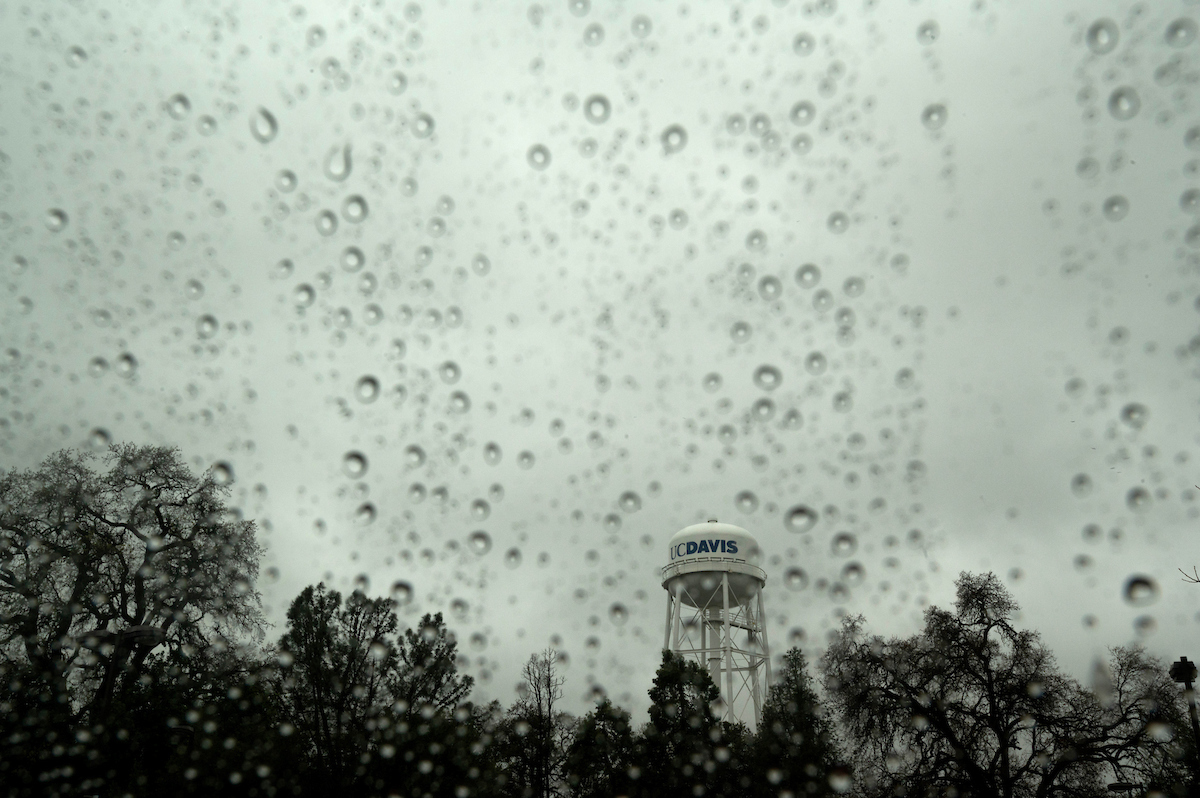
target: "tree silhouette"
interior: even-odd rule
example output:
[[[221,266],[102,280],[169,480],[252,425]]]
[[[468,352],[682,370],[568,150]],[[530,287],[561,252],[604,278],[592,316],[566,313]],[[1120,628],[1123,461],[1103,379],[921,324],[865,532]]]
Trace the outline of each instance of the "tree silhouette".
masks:
[[[629,712],[613,705],[606,697],[590,712],[580,720],[566,754],[565,771],[571,794],[580,798],[600,798],[628,794],[632,784],[630,768],[634,766],[634,741]]]
[[[543,798],[560,794],[565,786],[565,759],[572,732],[572,718],[556,709],[565,679],[557,671],[557,653],[551,648],[532,656],[523,667],[519,699],[510,709],[500,732],[501,755],[504,764],[507,795]]]
[[[846,730],[857,775],[857,790],[866,796],[958,793],[1001,798],[1099,795],[1105,781],[1137,772],[1140,783],[1177,782],[1182,777],[1169,736],[1170,722],[1178,713],[1178,697],[1159,665],[1139,650],[1116,650],[1110,692],[1100,697],[1060,673],[1038,634],[1013,626],[1017,605],[995,576],[963,574],[958,579],[955,612],[932,608],[926,611],[924,631],[909,638],[887,640],[864,634],[862,618],[848,618],[823,658],[826,691]]]
[[[646,795],[691,795],[696,788],[703,793],[711,792],[715,768],[714,749],[722,736],[722,731],[711,706],[720,699],[720,692],[707,671],[697,663],[664,649],[663,658],[650,691],[649,724],[645,727],[642,741],[644,764],[640,788]]]
[[[131,734],[110,717],[110,704],[143,674],[152,649],[164,641],[168,651],[193,652],[262,631],[260,600],[254,588],[260,552],[253,525],[224,503],[230,489],[211,471],[199,477],[192,474],[175,448],[115,444],[103,457],[76,451],[59,451],[33,470],[0,472],[0,646],[7,703],[16,714],[0,721],[13,748],[3,758],[6,771],[34,779],[89,782],[96,789],[112,776],[107,750]],[[93,468],[97,458],[108,468],[102,473]],[[84,719],[92,728],[76,731]]]
[[[823,796],[831,792],[828,781],[829,774],[839,759],[832,740],[833,732],[829,722],[819,710],[819,701],[808,674],[804,654],[794,647],[783,656],[783,666],[769,692],[754,742],[754,768],[756,791],[763,795],[777,795],[782,791],[789,791],[795,795]]]

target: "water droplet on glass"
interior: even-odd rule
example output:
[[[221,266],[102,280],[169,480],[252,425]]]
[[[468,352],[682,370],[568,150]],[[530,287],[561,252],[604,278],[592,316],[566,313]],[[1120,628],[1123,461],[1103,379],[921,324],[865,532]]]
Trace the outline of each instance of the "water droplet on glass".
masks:
[[[116,359],[116,369],[117,373],[124,377],[131,377],[136,373],[138,366],[138,362],[132,354],[128,353],[123,353]]]
[[[1200,213],[1200,190],[1196,189],[1188,189],[1181,194],[1179,201],[1180,209],[1188,213],[1195,214]]]
[[[366,456],[362,453],[358,451],[350,451],[345,454],[342,461],[342,469],[344,474],[353,479],[360,479],[368,472],[368,461]]]
[[[278,132],[278,124],[273,114],[265,108],[259,107],[255,113],[251,115],[249,126],[252,136],[259,142],[265,144],[271,142],[276,136]]]
[[[453,391],[449,398],[449,402],[451,411],[459,414],[469,412],[471,405],[470,397],[463,391]]]
[[[354,516],[355,523],[361,526],[366,526],[371,524],[376,520],[377,514],[376,506],[370,502],[363,502],[356,510]]]
[[[91,430],[88,437],[88,444],[93,450],[100,451],[107,450],[111,442],[111,435],[106,429],[97,427]]]
[[[770,365],[761,365],[755,371],[753,375],[754,384],[760,389],[769,391],[777,388],[782,382],[782,374],[780,370],[774,366]]]
[[[753,230],[746,236],[746,248],[752,251],[761,251],[766,248],[767,238],[766,233],[761,230]]]
[[[1197,24],[1191,19],[1184,16],[1169,23],[1165,31],[1164,39],[1168,45],[1177,48],[1187,47],[1195,40],[1197,33]]]
[[[310,306],[314,303],[316,296],[315,289],[310,285],[305,283],[297,285],[293,292],[293,302],[299,308],[306,308]]]
[[[489,442],[483,448],[483,457],[485,462],[489,465],[496,465],[502,460],[502,451],[499,445],[494,442]]]
[[[353,162],[351,144],[347,143],[341,147],[332,147],[326,157],[324,167],[325,176],[336,182],[345,181],[351,174]]]
[[[428,138],[434,132],[435,126],[435,121],[429,114],[421,113],[414,118],[412,125],[413,134],[418,138]],[[415,181],[413,185],[415,189]]]
[[[790,532],[801,534],[811,531],[818,521],[818,512],[805,504],[800,504],[792,507],[784,514],[784,526]]]
[[[612,604],[609,609],[609,617],[613,624],[617,626],[623,626],[627,621],[629,613],[626,607],[622,604],[618,602]]]
[[[208,339],[215,335],[218,330],[219,326],[215,317],[209,314],[204,314],[199,317],[196,322],[196,328],[198,336],[202,339]]]
[[[327,237],[332,235],[338,230],[338,220],[336,214],[330,210],[324,210],[319,212],[315,220],[315,225],[318,232],[323,236]]]
[[[821,276],[820,269],[814,264],[809,263],[798,267],[795,276],[796,281],[802,288],[813,288],[819,283]]]
[[[730,331],[731,337],[735,343],[744,343],[749,340],[752,334],[752,328],[747,322],[739,321],[733,324]]]
[[[1149,491],[1141,487],[1135,487],[1128,491],[1126,497],[1126,504],[1130,510],[1137,512],[1143,512],[1148,509],[1151,503],[1151,495]]]
[[[380,391],[380,384],[376,377],[371,375],[367,375],[359,378],[355,385],[354,392],[356,397],[360,402],[367,403],[373,402],[378,398]]]
[[[739,511],[748,514],[755,512],[759,505],[759,501],[755,493],[747,490],[739,492],[734,499],[735,505]]]
[[[284,169],[277,173],[275,181],[276,188],[283,193],[290,193],[298,186],[298,179],[295,173],[290,170]]]
[[[490,505],[485,499],[474,499],[470,506],[470,512],[473,519],[481,521],[485,520],[489,517],[491,509]]]
[[[603,27],[598,23],[591,23],[585,29],[583,33],[583,42],[589,46],[597,46],[603,42],[605,35]]]
[[[860,563],[856,561],[848,563],[841,569],[840,580],[848,586],[853,587],[862,584],[865,579],[866,574],[865,567]]]
[[[611,112],[611,106],[609,100],[603,95],[596,94],[588,97],[583,106],[584,115],[587,120],[595,124],[601,124],[605,122],[609,119]]]
[[[390,591],[390,597],[398,606],[402,607],[408,604],[412,600],[413,590],[411,584],[405,581],[397,581],[392,584]]]
[[[1137,429],[1141,429],[1148,421],[1149,412],[1147,407],[1139,403],[1128,403],[1122,409],[1120,415],[1122,421],[1131,427]]]
[[[1140,574],[1129,577],[1123,588],[1123,598],[1129,604],[1136,607],[1141,607],[1150,605],[1158,601],[1160,589],[1155,580],[1149,576]]]
[[[525,450],[519,453],[517,457],[517,463],[520,468],[527,470],[533,467],[535,463],[535,456],[531,451]]]
[[[455,384],[461,376],[461,369],[455,361],[444,361],[438,368],[438,373],[443,382],[447,384]]]
[[[807,355],[804,362],[806,371],[814,376],[819,376],[825,372],[827,365],[827,359],[821,352],[815,351]]]
[[[468,545],[472,552],[478,555],[483,555],[488,553],[493,545],[489,534],[482,530],[476,530],[469,535],[468,540]]]
[[[948,112],[946,107],[942,104],[931,104],[924,109],[921,115],[922,124],[929,130],[937,130],[942,128],[945,124],[948,118]]]
[[[408,489],[408,496],[411,503],[418,504],[424,501],[427,496],[427,490],[423,484],[418,482],[419,483],[412,483]]]
[[[650,19],[643,15],[636,15],[631,22],[631,30],[634,36],[638,38],[644,38],[649,35],[652,29],[652,24]]]
[[[406,447],[404,453],[405,462],[411,468],[418,468],[424,465],[426,461],[426,454],[421,446],[413,444]]]
[[[1115,49],[1119,41],[1119,30],[1117,24],[1112,19],[1102,18],[1094,22],[1087,28],[1085,39],[1088,47],[1095,55],[1104,55]]]
[[[832,538],[831,547],[833,554],[840,556],[848,556],[854,553],[857,548],[857,541],[855,536],[848,532],[840,532]]]
[[[806,573],[802,568],[796,567],[791,567],[786,570],[784,576],[784,584],[789,590],[796,591],[804,590],[808,585],[809,579]]]
[[[522,561],[522,554],[519,548],[514,547],[505,552],[504,563],[509,569],[514,569],[520,565]]]
[[[619,498],[618,503],[622,510],[628,513],[636,512],[642,508],[642,502],[640,497],[636,492],[630,491],[625,491]]]
[[[107,373],[109,366],[108,362],[105,358],[97,356],[90,360],[88,366],[88,373],[93,377],[100,377]]]
[[[1113,117],[1120,121],[1126,121],[1132,119],[1139,112],[1141,105],[1140,98],[1136,90],[1128,86],[1124,86],[1116,89],[1111,93],[1108,102],[1108,110]]]
[[[816,111],[815,106],[810,101],[799,101],[792,106],[790,113],[790,118],[793,123],[799,126],[805,126],[812,122],[815,117]]]
[[[393,95],[397,96],[403,94],[407,87],[408,83],[407,77],[403,72],[395,71],[389,76],[387,84],[387,90]]]
[[[67,50],[66,61],[69,67],[76,68],[82,65],[87,59],[87,53],[82,47],[76,46],[72,46]]]
[[[814,293],[812,302],[814,309],[824,312],[832,308],[834,301],[832,293],[826,289],[821,289]]]
[[[185,95],[177,93],[168,99],[165,104],[167,113],[175,120],[180,121],[186,118],[190,112],[191,108],[191,104],[189,99]]]
[[[853,405],[852,395],[847,391],[842,391],[837,393],[833,396],[832,403],[833,409],[838,412],[847,412],[852,409]]]
[[[815,40],[813,36],[807,33],[799,33],[793,38],[792,47],[794,53],[801,56],[809,56],[815,49]]]
[[[540,171],[545,169],[550,165],[551,157],[549,150],[543,144],[535,144],[528,149],[527,156],[527,161],[532,168]]]
[[[839,211],[833,213],[828,217],[827,226],[830,231],[836,234],[844,233],[848,229],[849,223],[849,217],[844,213]]]
[[[210,115],[202,115],[197,121],[197,131],[204,136],[212,136],[217,130],[218,125],[216,119]]]
[[[61,209],[54,208],[47,211],[45,219],[45,224],[48,230],[53,233],[57,233],[66,228],[69,222],[69,218],[66,212]]]
[[[1127,214],[1129,210],[1129,201],[1123,196],[1117,194],[1106,199],[1103,204],[1102,209],[1103,215],[1110,221],[1114,222],[1122,220]]]
[[[1093,483],[1091,479],[1087,474],[1079,473],[1072,478],[1070,484],[1072,492],[1078,497],[1085,497],[1091,493],[1093,488]]]
[[[681,125],[671,125],[665,129],[661,135],[661,141],[665,154],[670,155],[681,151],[686,147],[688,140],[688,136],[686,131]]]
[[[761,278],[758,285],[758,291],[761,298],[767,301],[772,301],[779,298],[782,292],[782,282],[776,277],[772,275],[768,275]]]
[[[367,201],[360,195],[352,195],[343,200],[342,211],[342,215],[345,220],[351,223],[358,223],[367,218],[369,211]]]
[[[923,44],[931,44],[939,39],[940,29],[936,21],[930,20],[919,25],[917,31],[917,40]]]

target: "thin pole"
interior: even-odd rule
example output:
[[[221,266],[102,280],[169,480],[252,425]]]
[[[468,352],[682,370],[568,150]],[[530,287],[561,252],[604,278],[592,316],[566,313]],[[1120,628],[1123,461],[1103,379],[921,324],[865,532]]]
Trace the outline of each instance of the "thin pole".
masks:
[[[675,586],[673,603],[674,607],[673,628],[673,643],[671,647],[671,651],[677,651],[680,645],[681,607],[681,597],[682,583],[676,582]]]
[[[673,608],[674,603],[671,591],[668,590],[668,600],[665,624],[664,633],[664,639],[663,650],[670,649],[670,638],[672,618]]]
[[[771,658],[768,639],[767,628],[767,621],[761,588],[758,594],[758,624],[761,632],[763,654],[766,666],[766,683],[765,688],[769,689],[773,682],[771,666]]]
[[[732,678],[733,674],[730,628],[729,590],[728,573],[724,573],[722,577],[724,636],[724,659],[723,663],[727,697],[725,715],[725,720],[729,720],[733,714],[733,703],[734,699]]]

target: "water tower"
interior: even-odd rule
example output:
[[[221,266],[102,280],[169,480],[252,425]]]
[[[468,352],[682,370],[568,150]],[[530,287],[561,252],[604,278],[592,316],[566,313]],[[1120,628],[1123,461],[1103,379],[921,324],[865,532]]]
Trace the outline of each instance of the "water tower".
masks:
[[[770,658],[762,593],[767,574],[755,564],[761,555],[754,537],[744,528],[714,520],[686,527],[672,537],[669,546],[669,564],[662,568],[662,584],[669,594],[663,647],[705,666],[720,690],[726,707],[722,720],[752,722],[757,729],[765,695],[771,681]]]

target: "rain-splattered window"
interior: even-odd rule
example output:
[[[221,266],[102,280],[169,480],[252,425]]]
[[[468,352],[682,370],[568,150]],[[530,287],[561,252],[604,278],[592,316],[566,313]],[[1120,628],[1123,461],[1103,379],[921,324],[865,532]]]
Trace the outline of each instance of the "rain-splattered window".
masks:
[[[1032,704],[1012,721],[1023,730],[1068,687],[1110,714],[1140,677],[1137,707],[1170,705],[1158,715],[1121,717],[1128,749],[1091,763],[1081,744],[1002,739],[1044,771],[1065,750],[1092,769],[1044,789],[1172,790],[1197,750],[1171,661],[1199,657],[1196,522],[1200,355],[1200,44],[1194,3],[832,0],[478,3],[315,0],[311,3],[0,3],[0,661],[5,679],[0,776],[19,795],[233,790],[235,794],[782,794],[984,787],[905,772],[927,753],[918,686],[876,762],[853,740],[884,739],[846,687],[921,651],[924,670],[987,616],[1015,635],[990,637]],[[1024,672],[1023,629],[1055,663]],[[687,715],[705,732],[685,751],[670,724]],[[787,748],[804,736],[839,745]]]

